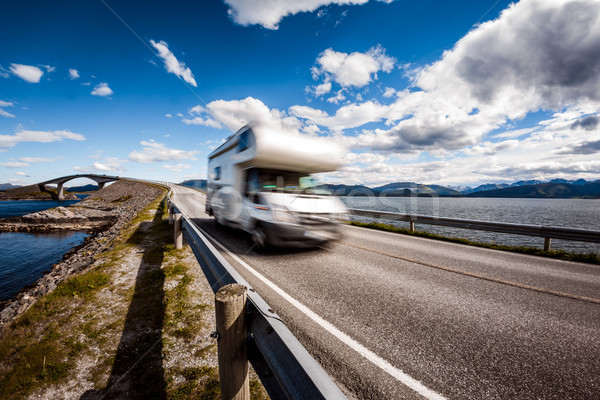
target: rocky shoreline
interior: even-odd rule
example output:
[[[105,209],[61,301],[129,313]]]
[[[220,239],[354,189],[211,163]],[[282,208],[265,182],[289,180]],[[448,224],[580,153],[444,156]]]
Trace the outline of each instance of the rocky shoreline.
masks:
[[[164,189],[158,186],[140,182],[122,179],[90,196],[77,204],[34,213],[21,217],[8,218],[0,220],[0,232],[43,232],[57,230],[84,230],[91,233],[81,245],[65,254],[60,262],[54,265],[51,270],[31,286],[25,288],[13,299],[0,305],[0,330],[7,323],[25,311],[40,297],[52,291],[70,275],[83,270],[93,262],[96,255],[108,250],[112,240],[135,215],[155,199]]]

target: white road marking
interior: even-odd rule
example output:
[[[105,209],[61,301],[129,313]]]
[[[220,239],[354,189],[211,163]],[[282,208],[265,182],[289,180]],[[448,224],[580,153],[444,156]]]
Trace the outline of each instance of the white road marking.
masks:
[[[230,251],[212,236],[203,230],[204,233],[221,249],[265,284],[304,314],[345,344],[375,365],[425,398],[432,400],[441,400],[446,399],[442,395],[426,387],[422,383],[408,375],[356,341],[301,303],[288,294],[267,278]]]

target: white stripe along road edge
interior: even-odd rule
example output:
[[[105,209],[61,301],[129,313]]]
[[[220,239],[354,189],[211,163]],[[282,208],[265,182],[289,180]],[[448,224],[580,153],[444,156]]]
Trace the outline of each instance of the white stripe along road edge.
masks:
[[[202,230],[220,249],[224,251],[237,262],[304,314],[345,344],[375,365],[425,398],[432,400],[441,400],[446,399],[442,395],[424,386],[423,384],[392,365],[387,361],[368,349],[324,319],[303,304],[292,297],[256,270],[230,251],[214,238],[203,230]]]

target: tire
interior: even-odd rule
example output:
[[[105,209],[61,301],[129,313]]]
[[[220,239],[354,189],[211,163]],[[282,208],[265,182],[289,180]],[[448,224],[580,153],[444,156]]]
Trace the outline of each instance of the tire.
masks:
[[[256,225],[251,232],[252,243],[254,248],[260,251],[265,250],[268,246],[267,237],[266,233],[264,229],[261,225]]]

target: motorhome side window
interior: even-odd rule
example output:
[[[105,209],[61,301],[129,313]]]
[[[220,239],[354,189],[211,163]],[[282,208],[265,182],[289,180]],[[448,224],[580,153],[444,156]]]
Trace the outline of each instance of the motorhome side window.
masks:
[[[247,197],[250,197],[255,194],[259,192],[259,179],[258,170],[256,169],[250,169],[247,171],[246,180],[246,188],[245,193]]]
[[[214,180],[220,180],[221,178],[221,167],[219,166],[214,168]]]
[[[247,130],[240,134],[238,142],[238,146],[237,151],[238,153],[243,151],[251,147],[252,135],[251,130]]]

